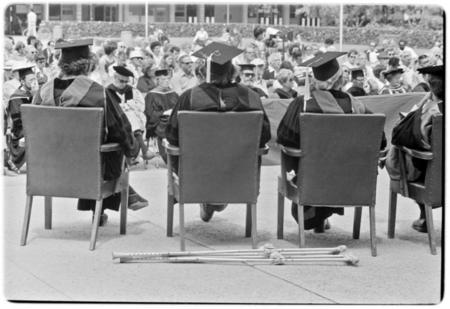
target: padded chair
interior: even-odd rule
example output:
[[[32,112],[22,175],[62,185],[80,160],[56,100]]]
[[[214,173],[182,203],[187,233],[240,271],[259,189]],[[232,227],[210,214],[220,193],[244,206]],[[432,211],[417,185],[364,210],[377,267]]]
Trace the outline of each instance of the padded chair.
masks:
[[[168,155],[168,176],[167,237],[173,237],[173,220],[174,204],[178,202],[180,211],[179,219],[180,243],[181,250],[185,251],[184,208],[184,204],[195,203],[243,203],[247,205],[245,235],[252,238],[252,247],[256,248],[256,205],[259,192],[260,156],[268,152],[268,147],[259,150],[260,139],[263,117],[263,113],[259,111],[245,112],[229,112],[225,113],[182,111],[178,113],[179,125],[179,148],[171,145],[165,139],[164,146]],[[177,162],[173,162],[176,155],[178,159],[178,174],[175,174]]]
[[[413,199],[417,202],[425,204],[425,211],[428,235],[431,254],[436,255],[435,234],[432,212],[433,208],[443,207],[443,195],[442,168],[443,164],[442,149],[443,135],[442,137],[443,126],[443,119],[442,115],[436,115],[432,117],[432,128],[431,151],[417,151],[405,147],[397,148],[400,153],[399,157],[400,167],[400,180],[390,180],[390,194],[388,224],[388,238],[395,238],[395,228],[397,201],[397,194]],[[428,161],[426,171],[424,182],[408,182],[406,177],[405,156],[407,154],[416,158]]]
[[[47,106],[23,105],[21,109],[26,142],[27,174],[26,194],[27,194],[25,213],[21,240],[20,244],[25,246],[29,227],[33,198],[35,196],[45,196],[45,229],[52,229],[52,197],[79,198],[97,200],[92,227],[90,245],[90,250],[94,250],[96,241],[102,206],[102,200],[116,192],[122,192],[122,196],[120,212],[120,234],[126,234],[126,227],[128,196],[128,171],[125,167],[125,159],[122,164],[123,170],[122,175],[119,179],[112,181],[103,180],[102,153],[114,151],[120,151],[120,145],[114,143],[102,144],[103,114],[103,108],[64,108]]]
[[[375,208],[377,173],[377,167],[385,117],[383,115],[329,114],[300,113],[300,150],[281,146],[281,175],[278,179],[278,214],[277,235],[278,239],[283,239],[284,209],[284,199],[286,198],[298,204],[298,215],[299,247],[305,247],[303,206],[324,207],[356,207],[353,230],[353,239],[359,239],[362,207],[367,206],[370,212],[370,234],[372,255],[376,257],[375,218]],[[288,156],[300,158],[297,174],[297,183],[287,180],[286,160]]]

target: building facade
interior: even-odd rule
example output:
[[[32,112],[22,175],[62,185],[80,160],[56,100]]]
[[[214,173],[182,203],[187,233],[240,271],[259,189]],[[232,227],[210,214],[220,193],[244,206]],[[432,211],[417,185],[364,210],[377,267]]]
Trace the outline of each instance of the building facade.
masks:
[[[149,23],[179,22],[196,23],[246,23],[272,25],[305,24],[305,20],[301,19],[298,14],[302,6],[288,5],[232,5],[222,4],[216,5],[200,4],[196,5],[178,4],[149,4],[147,10]],[[39,20],[48,21],[97,21],[120,22],[145,22],[146,9],[145,4],[61,4],[33,4],[33,8]],[[5,12],[6,32],[12,32],[17,31],[18,22],[23,30],[26,26],[26,17],[29,8],[29,4],[14,4],[7,7]],[[314,26],[320,26],[320,20],[314,19]]]

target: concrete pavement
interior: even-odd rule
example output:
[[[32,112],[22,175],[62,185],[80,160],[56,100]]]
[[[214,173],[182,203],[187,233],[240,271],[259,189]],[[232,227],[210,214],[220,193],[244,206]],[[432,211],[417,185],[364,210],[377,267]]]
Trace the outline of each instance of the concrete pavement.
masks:
[[[133,302],[208,303],[352,304],[434,304],[439,302],[441,290],[441,238],[438,236],[438,255],[432,256],[429,251],[427,235],[416,232],[411,227],[411,223],[418,215],[418,208],[412,201],[399,197],[397,220],[396,239],[387,239],[388,177],[385,170],[380,171],[377,188],[376,221],[378,248],[378,257],[372,257],[370,251],[368,209],[363,209],[360,240],[352,240],[353,209],[346,209],[345,216],[331,216],[331,229],[322,234],[306,233],[307,247],[332,247],[346,244],[349,252],[360,258],[360,264],[355,267],[338,264],[313,263],[309,265],[213,264],[152,264],[148,263],[114,264],[111,257],[113,251],[131,252],[150,251],[179,251],[178,224],[178,210],[175,206],[174,238],[165,237],[166,211],[166,169],[147,169],[138,169],[131,172],[130,182],[137,191],[149,200],[151,206],[136,212],[129,211],[127,235],[119,235],[119,213],[109,212],[108,225],[99,229],[96,251],[88,251],[90,233],[91,213],[76,211],[76,200],[55,198],[53,204],[53,230],[44,230],[44,202],[42,197],[35,197],[27,246],[19,246],[20,235],[24,212],[26,176],[4,177],[4,297],[11,300]],[[244,205],[231,205],[224,211],[215,215],[209,224],[200,221],[198,205],[186,205],[185,212],[188,250],[209,250],[251,248],[251,240],[244,237],[245,209]],[[298,239],[296,222],[290,217],[290,207],[286,207],[284,240],[276,240],[276,177],[279,173],[279,166],[263,166],[257,216],[259,244],[271,243],[278,247],[295,247]],[[441,234],[442,209],[437,209],[433,212],[437,235]]]

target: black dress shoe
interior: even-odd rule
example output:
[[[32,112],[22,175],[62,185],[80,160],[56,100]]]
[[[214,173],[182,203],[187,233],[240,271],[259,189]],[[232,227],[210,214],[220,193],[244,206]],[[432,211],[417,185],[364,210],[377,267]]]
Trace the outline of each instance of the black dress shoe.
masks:
[[[99,226],[105,226],[107,222],[108,218],[107,214],[104,213],[100,215],[100,219]],[[93,214],[92,221],[94,221],[94,216]]]
[[[424,218],[420,218],[416,220],[415,220],[412,225],[412,228],[419,232],[423,233],[427,233],[427,229],[426,220]]]
[[[207,204],[203,204],[205,203],[201,204],[200,205],[200,215],[201,219],[205,222],[209,222],[213,216],[214,212],[215,211],[213,207],[211,207]]]

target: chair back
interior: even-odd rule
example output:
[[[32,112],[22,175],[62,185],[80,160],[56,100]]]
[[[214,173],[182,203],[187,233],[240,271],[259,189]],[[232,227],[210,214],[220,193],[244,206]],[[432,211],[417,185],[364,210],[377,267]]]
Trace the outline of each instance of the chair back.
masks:
[[[303,205],[337,205],[341,206],[364,205],[374,205],[376,193],[377,166],[385,118],[385,115],[333,114],[300,113],[300,147],[302,151],[298,172],[299,202]]]
[[[21,108],[26,144],[27,174],[27,195],[34,195],[94,199],[98,200],[101,196],[101,186],[102,182],[100,149],[103,123],[103,108],[78,108],[26,105],[22,105]]]
[[[263,115],[262,111],[240,112],[204,112],[182,111],[178,113],[179,123],[180,158],[179,159],[180,203],[256,203],[259,186],[259,175],[258,152],[262,125]]]
[[[426,191],[425,198],[427,203],[434,207],[442,206],[443,197],[443,193],[442,189],[443,185],[442,178],[442,170],[443,164],[442,149],[443,137],[442,133],[443,129],[443,115],[434,115],[432,118],[432,131],[431,150],[433,154],[433,158],[428,164],[425,179],[425,183]]]

